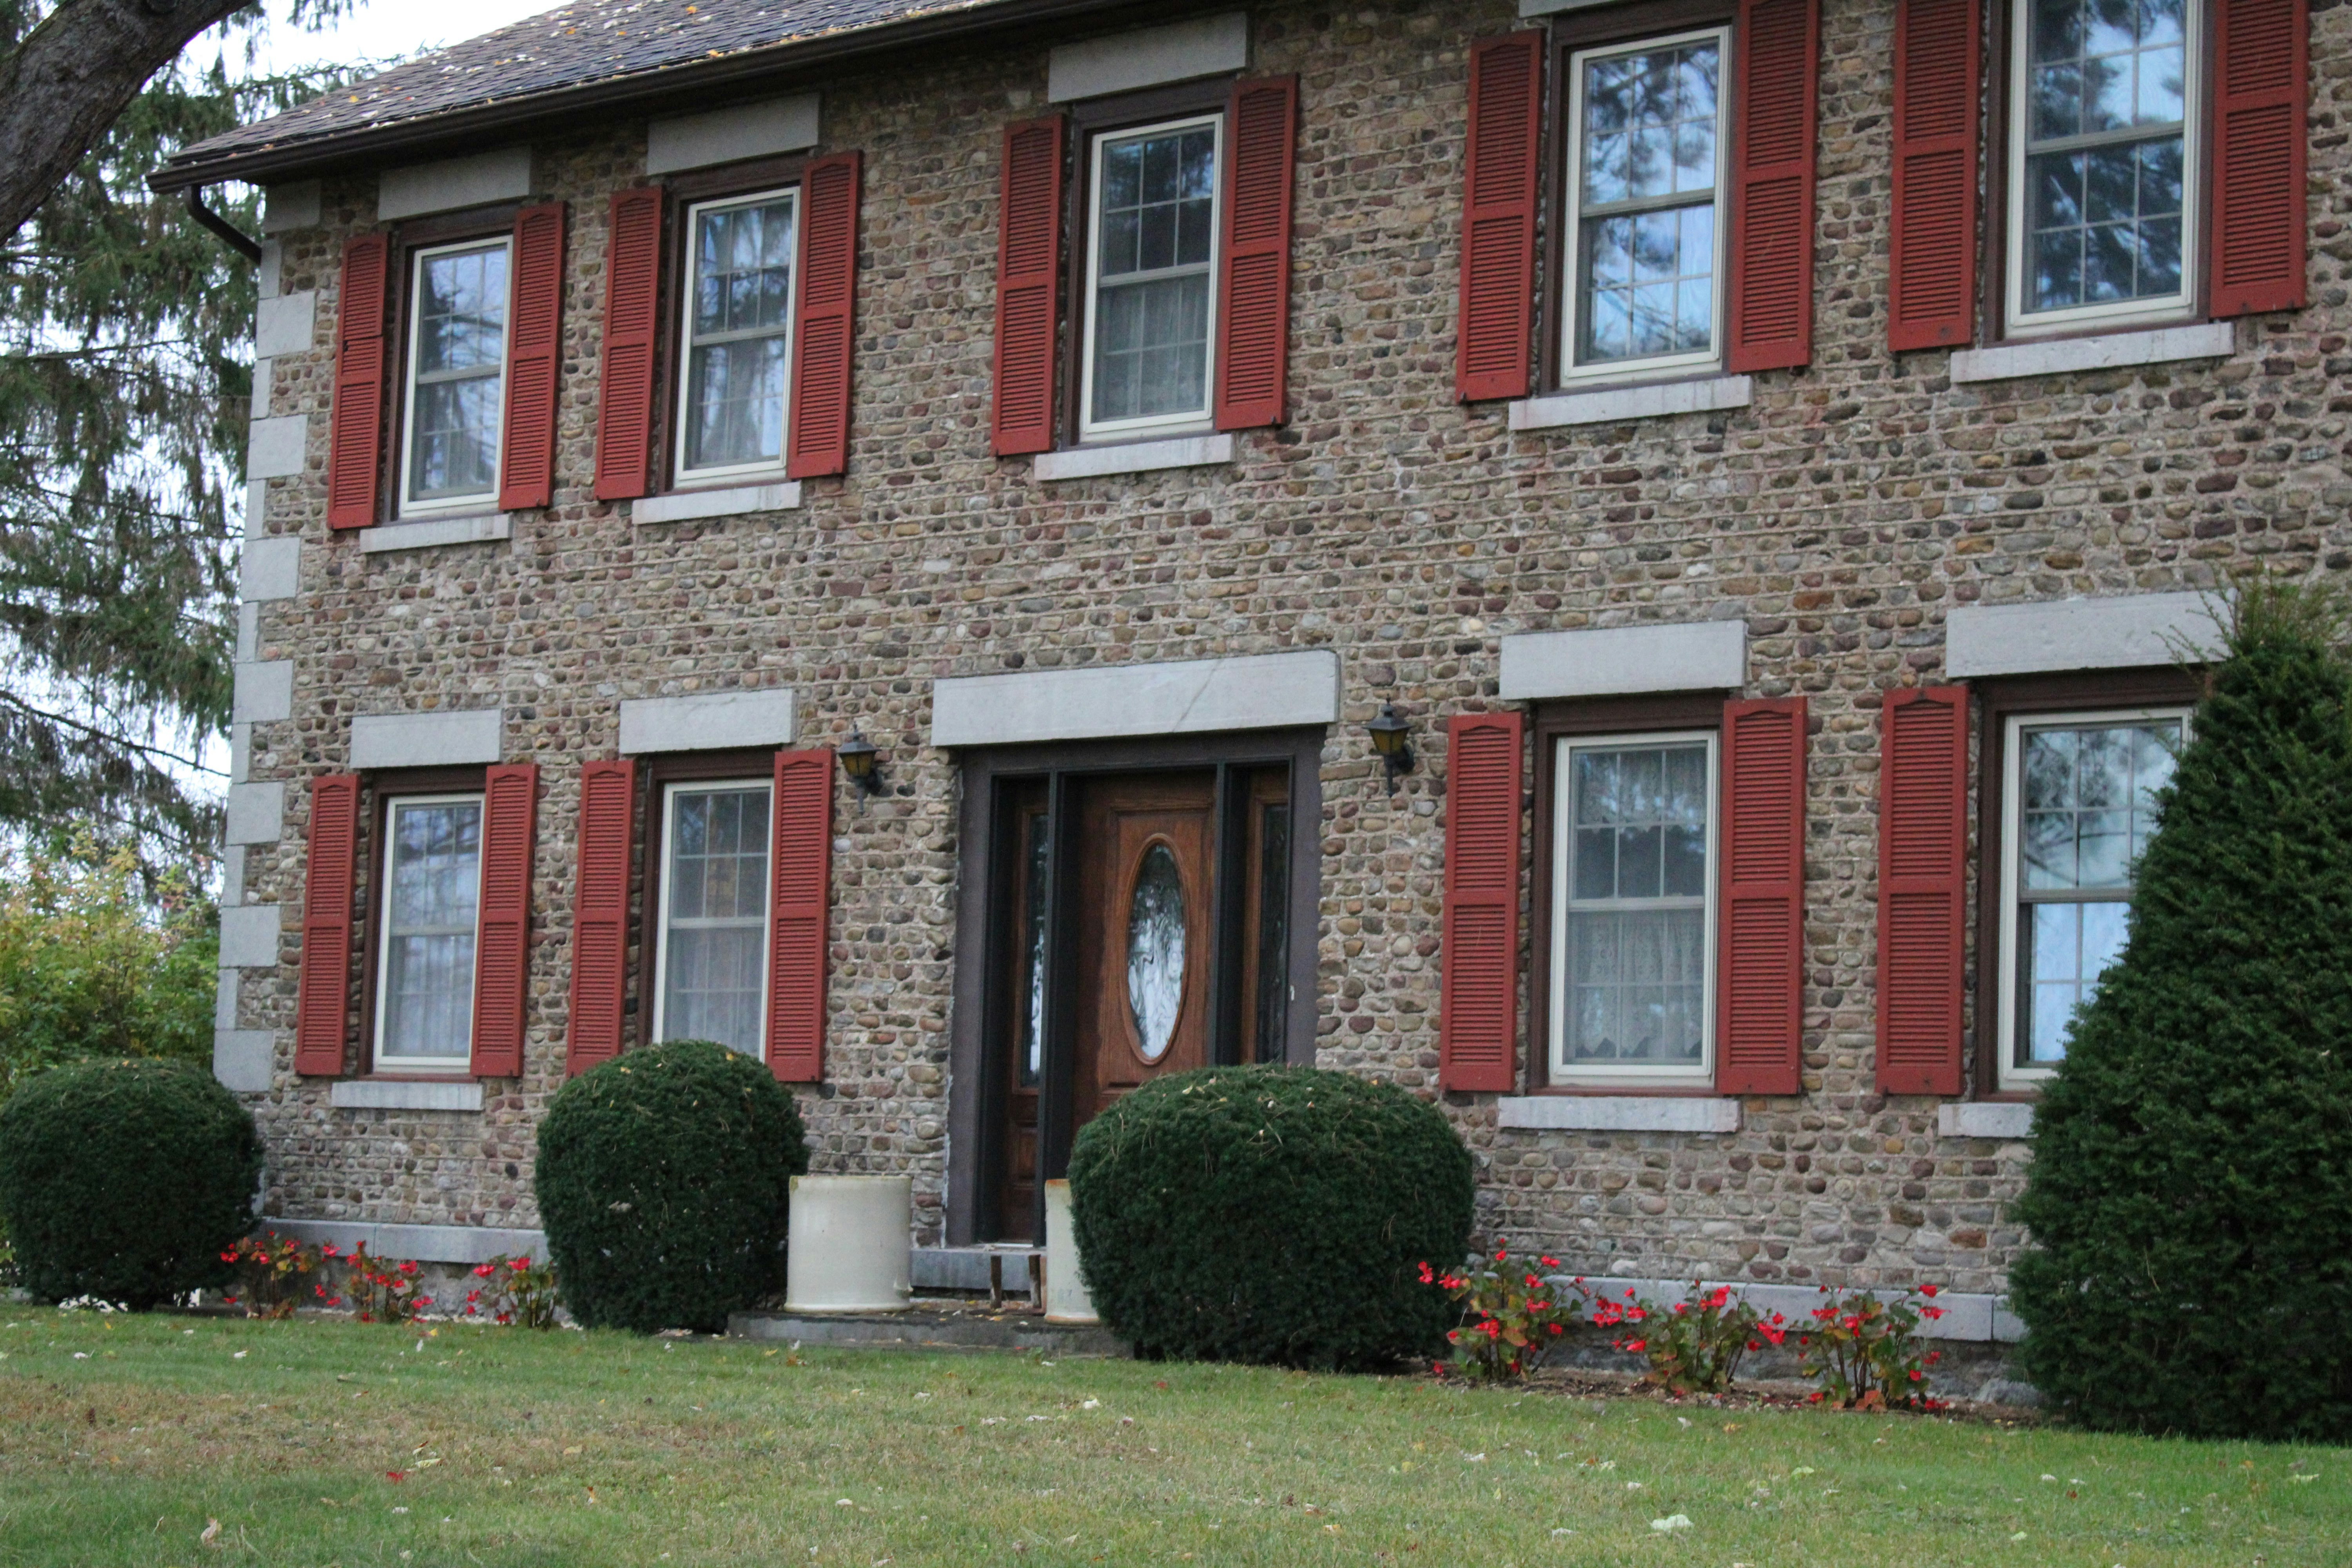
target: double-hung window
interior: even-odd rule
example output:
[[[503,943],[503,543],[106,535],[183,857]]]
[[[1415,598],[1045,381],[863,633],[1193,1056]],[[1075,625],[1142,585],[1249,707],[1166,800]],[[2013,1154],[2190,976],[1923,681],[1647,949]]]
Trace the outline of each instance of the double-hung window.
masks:
[[[1575,52],[1570,58],[1568,228],[1572,239],[1564,310],[1563,380],[1701,368],[1719,362],[1724,326],[1724,92],[1731,30],[1716,27],[1635,44]]]
[[[1085,439],[1123,438],[1206,430],[1212,420],[1221,156],[1224,116],[1214,113],[1097,135],[1091,144],[1081,430]]]
[[[412,256],[400,511],[404,516],[480,510],[494,503],[499,490],[508,351],[509,237],[417,249]]]
[[[782,474],[785,462],[799,201],[797,188],[697,204],[688,209],[676,474],[681,483]]]
[[[675,783],[664,789],[664,864],[656,968],[654,1039],[710,1039],[745,1054],[761,1054],[767,991],[772,783],[766,780]]]
[[[2000,886],[2000,1083],[2021,1089],[2049,1076],[2063,1059],[2076,1009],[2095,994],[2101,976],[2124,948],[2137,860],[2155,827],[2155,795],[2169,783],[2187,731],[2188,712],[2180,708],[2012,718],[2006,721]]]
[[[2012,27],[2006,314],[2011,330],[2082,328],[2183,315],[2193,305],[2200,163],[2198,82],[2202,17],[2197,0],[2017,0]]]
[[[479,793],[393,797],[385,805],[373,1066],[378,1072],[462,1073],[468,1070],[472,1043],[484,804]]]
[[[1717,735],[1702,732],[1559,739],[1554,775],[1551,894],[1550,1072],[1551,1081],[1605,1087],[1703,1085],[1712,1081]]]

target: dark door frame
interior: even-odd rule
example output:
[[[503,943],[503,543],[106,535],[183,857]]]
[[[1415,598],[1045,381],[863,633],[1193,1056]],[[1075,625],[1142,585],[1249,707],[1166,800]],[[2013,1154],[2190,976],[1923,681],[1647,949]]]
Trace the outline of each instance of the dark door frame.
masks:
[[[1065,1173],[1071,1133],[1068,1100],[1073,1042],[1068,922],[1055,914],[1067,907],[1074,875],[1072,782],[1085,775],[1211,767],[1219,773],[1219,857],[1226,867],[1235,819],[1229,780],[1247,767],[1287,767],[1290,802],[1288,1008],[1285,1023],[1284,1060],[1312,1066],[1316,1046],[1320,852],[1319,764],[1325,731],[1319,727],[1227,734],[972,748],[961,753],[958,887],[950,1045],[947,1235],[950,1245],[976,1244],[994,1212],[990,1199],[1001,1118],[992,1115],[1003,1076],[991,1053],[1009,1047],[1004,975],[1010,972],[1006,889],[1022,868],[1003,827],[1009,783],[1046,779],[1049,819],[1047,1007],[1037,1162],[1039,1184]],[[1234,941],[1223,935],[1212,956],[1213,1051],[1238,1037]],[[1237,901],[1233,877],[1220,876],[1220,906]]]

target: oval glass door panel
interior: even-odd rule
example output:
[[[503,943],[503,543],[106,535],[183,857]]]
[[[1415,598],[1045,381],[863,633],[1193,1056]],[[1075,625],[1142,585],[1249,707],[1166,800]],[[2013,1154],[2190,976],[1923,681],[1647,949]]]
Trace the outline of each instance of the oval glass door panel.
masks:
[[[1176,857],[1165,842],[1155,842],[1145,850],[1134,883],[1129,925],[1128,986],[1130,1010],[1144,1060],[1156,1063],[1167,1051],[1174,1035],[1182,999],[1186,948],[1184,894]]]

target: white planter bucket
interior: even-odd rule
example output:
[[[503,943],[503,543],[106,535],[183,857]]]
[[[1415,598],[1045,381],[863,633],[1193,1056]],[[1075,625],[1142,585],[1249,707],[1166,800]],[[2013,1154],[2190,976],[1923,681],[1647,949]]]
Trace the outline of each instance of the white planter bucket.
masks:
[[[909,1306],[911,1178],[903,1176],[802,1176],[791,1181],[785,1310],[799,1313],[863,1313],[903,1310]]]
[[[1049,1180],[1045,1184],[1045,1318],[1051,1322],[1093,1324],[1100,1322],[1083,1280],[1072,1221],[1070,1184],[1067,1180]]]

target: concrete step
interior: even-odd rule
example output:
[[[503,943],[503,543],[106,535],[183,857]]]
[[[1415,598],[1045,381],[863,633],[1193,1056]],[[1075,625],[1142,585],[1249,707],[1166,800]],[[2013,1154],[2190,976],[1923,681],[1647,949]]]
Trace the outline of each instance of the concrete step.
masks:
[[[1052,1357],[1131,1358],[1133,1349],[1102,1326],[1051,1323],[1037,1311],[1015,1304],[995,1309],[986,1300],[965,1301],[919,1299],[916,1304],[903,1312],[864,1314],[798,1314],[777,1311],[748,1311],[730,1314],[728,1330],[730,1337],[840,1348],[921,1351],[988,1350],[1040,1352]]]

